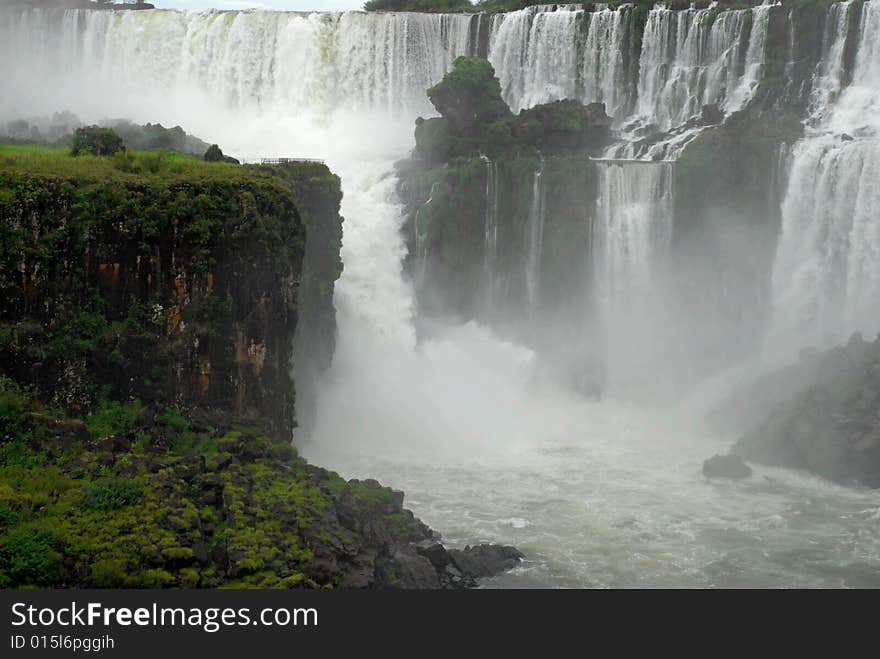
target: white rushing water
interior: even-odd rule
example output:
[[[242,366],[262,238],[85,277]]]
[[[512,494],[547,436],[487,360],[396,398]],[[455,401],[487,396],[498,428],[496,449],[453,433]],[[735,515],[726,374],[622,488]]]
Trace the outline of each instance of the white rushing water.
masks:
[[[544,179],[544,163],[542,158],[540,166],[534,173],[529,218],[529,237],[525,276],[527,298],[530,314],[535,315],[539,301],[541,278],[541,267],[543,252],[545,215]]]
[[[498,223],[499,191],[498,164],[484,157],[487,171],[486,202],[486,212],[484,228],[484,249],[485,253],[484,266],[485,306],[489,315],[493,312],[498,299],[500,282],[498,280]]]
[[[245,12],[0,12],[0,72],[12,93],[0,97],[0,120],[70,109],[88,122],[109,116],[176,125],[243,157],[274,155],[325,158],[344,183],[343,273],[335,293],[340,335],[334,362],[320,387],[314,433],[304,450],[309,458],[351,477],[375,477],[407,492],[407,505],[454,545],[487,541],[515,544],[529,556],[523,567],[488,583],[493,586],[813,586],[878,585],[880,502],[876,494],[846,489],[794,472],[758,468],[755,476],[738,483],[710,483],[699,473],[702,459],[729,446],[730,438],[712,436],[690,421],[703,408],[691,400],[670,411],[608,400],[591,403],[536,377],[536,354],[475,324],[438,328],[428,340],[416,341],[414,289],[401,273],[405,247],[391,164],[411,149],[413,118],[430,111],[423,92],[447,71],[455,56],[475,49],[472,24],[486,17]],[[709,27],[696,11],[652,10],[641,68],[649,75],[636,88],[623,55],[629,14],[605,9],[589,15],[569,6],[556,13],[534,9],[491,18],[489,52],[514,108],[572,95],[672,126],[709,101],[731,109],[744,102],[760,75],[762,8],[721,14]],[[602,274],[611,316],[626,317],[628,300],[654,296],[669,235],[670,165],[636,165],[604,169],[600,199]],[[877,85],[866,50],[855,84],[843,92],[828,126],[844,123],[847,114],[869,115]],[[863,167],[874,142],[871,133],[853,143],[829,143],[825,152],[854,168],[852,153],[864,152]],[[831,162],[809,171],[806,152],[837,138],[819,137],[799,145],[792,181],[830,171]],[[486,246],[496,241],[497,201],[486,213]],[[786,213],[786,235],[807,235],[793,223],[804,216]],[[653,318],[638,317],[640,334],[650,340]],[[870,217],[851,212],[851,219],[869,233]],[[497,197],[497,168],[493,172],[486,197]],[[867,250],[852,273],[869,271]],[[534,199],[541,200],[540,177],[536,176]],[[534,226],[544,221],[539,203]],[[866,180],[865,195],[877,190]]]
[[[596,291],[605,328],[605,348],[610,376],[614,379],[622,379],[632,386],[631,379],[661,372],[657,359],[669,356],[669,334],[663,329],[667,301],[664,292],[665,267],[667,263],[672,236],[674,191],[672,165],[668,163],[610,163],[599,166],[598,222],[595,233],[593,258]]]
[[[815,124],[809,135],[795,146],[787,193],[783,203],[783,226],[773,273],[774,323],[771,346],[786,343],[796,345],[838,342],[857,330],[872,338],[880,329],[880,4],[872,2],[864,4],[857,31],[858,47],[851,85],[845,86],[842,53],[848,30],[848,6],[833,7],[826,35],[825,58],[814,81],[813,114]]]

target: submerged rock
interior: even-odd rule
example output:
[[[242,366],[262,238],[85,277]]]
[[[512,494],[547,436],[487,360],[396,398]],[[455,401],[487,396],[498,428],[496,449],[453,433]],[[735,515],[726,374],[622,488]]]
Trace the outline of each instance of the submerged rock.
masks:
[[[748,477],[753,473],[751,468],[745,463],[741,457],[734,455],[715,455],[703,463],[702,472],[708,478],[721,478],[740,479]]]

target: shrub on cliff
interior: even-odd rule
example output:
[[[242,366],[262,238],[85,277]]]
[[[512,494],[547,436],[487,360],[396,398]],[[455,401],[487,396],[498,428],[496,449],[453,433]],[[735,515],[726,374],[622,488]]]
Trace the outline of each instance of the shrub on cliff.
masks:
[[[141,497],[143,489],[140,482],[120,477],[113,476],[100,479],[91,485],[83,488],[82,500],[81,504],[84,509],[98,511],[111,511],[120,509],[137,501]]]
[[[514,116],[501,96],[501,85],[490,62],[484,58],[460,57],[455,61],[453,69],[436,85],[428,90],[428,96],[442,118],[420,119],[416,123],[416,152],[422,159],[432,163],[446,162],[455,157],[483,154],[493,158],[502,153],[514,151],[540,151],[545,153],[578,150],[600,150],[610,139],[611,118],[606,115],[604,104],[596,103],[586,105],[574,100],[557,101],[533,107]]]
[[[109,156],[125,149],[122,138],[112,129],[95,126],[86,126],[75,130],[70,154],[74,156],[84,155]]]
[[[515,139],[534,146],[542,151],[579,149],[592,147],[601,148],[610,138],[611,118],[606,115],[604,104],[596,103],[586,105],[574,100],[562,100],[536,106],[520,113],[512,124],[512,132]]]
[[[449,120],[453,131],[464,132],[474,130],[481,125],[511,116],[511,112],[501,95],[501,85],[490,62],[486,59],[474,57],[460,57],[455,60],[453,69],[437,84],[427,91],[428,96],[434,106],[441,115]]]

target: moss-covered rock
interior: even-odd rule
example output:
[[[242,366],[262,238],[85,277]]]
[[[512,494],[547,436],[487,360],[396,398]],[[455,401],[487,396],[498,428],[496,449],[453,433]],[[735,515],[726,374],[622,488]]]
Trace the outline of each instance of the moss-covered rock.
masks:
[[[336,474],[306,463],[287,440],[272,435],[269,425],[256,418],[223,418],[224,434],[213,428],[200,428],[196,419],[170,409],[153,416],[141,414],[130,430],[124,421],[109,429],[111,439],[127,432],[135,441],[123,442],[96,440],[80,432],[64,444],[39,435],[53,411],[44,408],[39,417],[26,415],[40,404],[7,380],[0,387],[4,433],[0,441],[0,587],[340,587],[464,587],[475,583],[467,571],[436,570],[417,555],[416,544],[435,540],[435,534],[403,507],[403,495],[371,480],[346,482]],[[430,585],[412,565],[434,570]],[[74,419],[58,418],[56,427],[75,428]]]
[[[415,132],[416,144],[415,155],[428,163],[437,164],[461,157],[487,155],[493,159],[514,154],[540,152],[548,154],[582,151],[598,152],[610,139],[611,118],[606,115],[604,104],[596,103],[586,105],[574,100],[558,101],[523,110],[515,116],[501,97],[501,85],[489,60],[477,57],[459,57],[450,72],[436,85],[426,92],[441,118],[417,119]]]

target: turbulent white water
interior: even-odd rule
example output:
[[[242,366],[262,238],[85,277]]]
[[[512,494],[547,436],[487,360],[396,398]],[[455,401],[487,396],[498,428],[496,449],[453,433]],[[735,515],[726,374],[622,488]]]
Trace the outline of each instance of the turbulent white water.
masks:
[[[834,7],[826,36],[825,57],[814,82],[813,115],[817,122],[810,135],[795,146],[787,193],[783,205],[783,226],[773,273],[774,327],[770,342],[802,344],[844,340],[853,331],[859,330],[872,337],[880,330],[880,4],[872,2],[863,5],[857,36],[859,41],[852,83],[846,86],[841,58],[849,23],[843,18],[852,7]],[[825,106],[824,102],[837,98],[835,103]]]
[[[611,378],[626,380],[659,372],[657,358],[669,355],[667,334],[661,330],[666,300],[663,293],[665,272],[672,235],[674,189],[672,164],[668,163],[608,163],[600,166],[598,210],[598,222],[594,239],[595,286],[606,331],[605,347]]]
[[[87,121],[113,116],[176,125],[243,157],[274,155],[324,158],[344,182],[344,272],[335,295],[340,334],[333,364],[320,386],[317,417],[306,455],[349,476],[376,477],[407,492],[407,504],[454,545],[490,540],[518,545],[530,557],[524,567],[491,582],[495,586],[826,586],[877,584],[880,553],[880,502],[875,494],[848,490],[790,472],[763,470],[741,483],[716,484],[702,479],[700,461],[730,444],[689,423],[696,404],[684,403],[683,412],[636,407],[615,400],[589,403],[540,379],[534,353],[473,324],[441,328],[420,343],[415,336],[413,285],[401,275],[405,246],[391,163],[411,149],[413,117],[430,111],[423,91],[440,79],[456,55],[476,51],[475,26],[489,24],[487,49],[514,108],[567,96],[606,103],[610,112],[672,127],[709,102],[732,111],[746,101],[760,75],[766,29],[765,8],[721,13],[709,25],[707,13],[651,10],[641,63],[627,60],[630,11],[599,10],[588,16],[577,7],[534,9],[493,17],[357,13],[0,11],[0,72],[9,93],[0,98],[0,120],[69,109]],[[622,330],[628,313],[640,332],[618,340],[622,357],[638,362],[638,341],[662,338],[654,316],[639,316],[634,299],[655,298],[669,232],[670,166],[640,164],[603,168],[598,218],[602,228],[600,276],[613,331]],[[877,82],[873,47],[862,49],[855,83],[840,93],[833,117],[822,120],[826,131],[845,124],[858,138],[850,144],[822,135],[798,145],[788,206],[797,202],[796,187],[856,170],[870,174],[873,127],[863,137],[853,117],[875,116]],[[829,213],[786,213],[785,243],[798,253],[814,254],[798,220],[820,224],[847,214],[870,246],[871,212],[875,187],[865,179],[863,202]],[[871,250],[846,252],[848,278],[872,271]],[[487,248],[497,239],[497,202],[486,211]],[[839,188],[830,184],[828,195],[840,204]],[[631,74],[645,71],[637,86]]]

